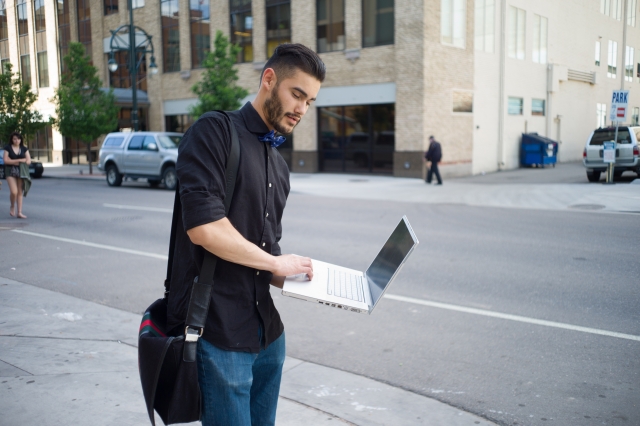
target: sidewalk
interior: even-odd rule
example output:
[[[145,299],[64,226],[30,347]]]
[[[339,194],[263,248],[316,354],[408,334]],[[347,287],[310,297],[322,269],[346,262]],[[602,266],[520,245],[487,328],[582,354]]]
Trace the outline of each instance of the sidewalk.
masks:
[[[139,381],[137,366],[137,338],[140,316],[0,277],[0,424],[5,425],[127,425],[149,425]],[[287,358],[283,375],[277,419],[278,426],[311,426],[323,424],[356,425],[422,425],[469,426],[495,424],[432,399],[349,373],[292,358]]]
[[[65,165],[50,163],[43,163],[44,170],[42,178],[76,179],[105,179],[105,173],[98,169],[97,164],[93,164],[92,168],[93,174],[89,174],[89,165],[87,164],[80,165],[70,164],[63,164]]]
[[[640,179],[636,179],[634,173],[626,173],[614,186],[587,182],[584,168],[580,162],[558,164],[556,168],[538,169],[526,168],[446,180],[443,186],[427,185],[421,179],[371,175],[317,173],[313,174],[291,173],[291,192],[317,196],[354,199],[435,204],[457,204],[487,207],[540,209],[547,210],[592,211],[616,213],[640,213]],[[88,175],[88,165],[45,165],[44,178],[105,180],[104,173],[94,167],[93,175]]]

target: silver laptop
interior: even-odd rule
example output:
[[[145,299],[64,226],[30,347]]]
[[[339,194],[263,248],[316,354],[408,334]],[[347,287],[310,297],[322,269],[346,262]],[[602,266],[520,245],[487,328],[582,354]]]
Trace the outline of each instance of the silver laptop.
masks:
[[[405,215],[399,223],[367,270],[363,272],[312,259],[314,278],[309,281],[305,273],[285,278],[282,294],[288,296],[358,313],[371,313],[412,252],[419,242]]]

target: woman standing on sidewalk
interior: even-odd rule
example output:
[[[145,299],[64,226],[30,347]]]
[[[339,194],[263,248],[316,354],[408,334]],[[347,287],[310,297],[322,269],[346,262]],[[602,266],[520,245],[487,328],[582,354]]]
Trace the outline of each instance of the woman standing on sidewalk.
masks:
[[[10,135],[10,144],[6,146],[3,159],[5,166],[5,173],[10,192],[10,215],[16,217],[23,219],[28,218],[22,213],[23,193],[23,182],[20,176],[20,166],[22,162],[28,165],[32,162],[27,147],[23,144],[23,139],[20,133],[15,132]]]

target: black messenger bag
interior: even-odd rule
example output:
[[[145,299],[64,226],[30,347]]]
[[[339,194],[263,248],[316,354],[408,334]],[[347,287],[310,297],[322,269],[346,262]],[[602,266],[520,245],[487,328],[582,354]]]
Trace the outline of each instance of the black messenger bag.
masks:
[[[147,409],[151,424],[155,426],[154,408],[158,413],[165,424],[186,423],[200,420],[201,408],[201,396],[198,381],[196,358],[197,341],[203,332],[209,306],[217,257],[205,250],[205,255],[199,277],[194,280],[185,324],[178,335],[170,335],[171,331],[167,329],[167,311],[178,215],[182,213],[178,186],[175,197],[164,298],[157,300],[149,306],[143,316],[139,331],[138,346],[138,359],[140,378]],[[229,124],[232,141],[231,151],[227,160],[225,174],[226,190],[224,202],[226,215],[228,215],[235,186],[240,156],[240,147],[236,130],[229,116],[224,111],[216,111],[225,115]]]

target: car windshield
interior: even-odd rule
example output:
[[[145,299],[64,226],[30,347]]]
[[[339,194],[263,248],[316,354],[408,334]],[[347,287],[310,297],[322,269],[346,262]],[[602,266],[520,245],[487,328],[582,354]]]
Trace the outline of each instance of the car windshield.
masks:
[[[615,138],[615,128],[604,129],[596,130],[591,138],[590,145],[603,145],[603,142],[609,141],[613,141]],[[630,134],[628,128],[619,128],[618,133],[618,137],[617,142],[620,144],[631,144],[631,139]]]
[[[166,149],[178,148],[178,144],[179,145],[182,138],[182,136],[174,135],[159,135],[158,140],[161,146]]]

